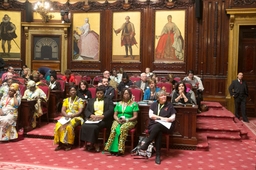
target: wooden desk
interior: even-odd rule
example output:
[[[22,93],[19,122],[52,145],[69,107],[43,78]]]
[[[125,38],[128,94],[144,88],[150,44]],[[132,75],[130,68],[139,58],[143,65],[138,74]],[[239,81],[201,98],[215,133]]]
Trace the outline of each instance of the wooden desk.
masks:
[[[35,105],[37,101],[35,100],[31,101],[25,100],[27,99],[22,99],[21,101],[21,105],[19,107],[18,119],[17,123],[18,125],[18,129],[23,128],[25,133],[26,132],[27,132],[33,129],[32,126],[32,120],[34,113],[35,109],[34,105]]]
[[[198,107],[197,106],[193,107],[189,106],[185,107],[181,106],[175,106],[176,112],[177,110],[176,118],[176,122],[173,134],[172,133],[170,141],[172,145],[195,146],[197,145],[196,125],[197,111]],[[139,108],[140,108],[140,112],[138,118],[138,126],[137,126],[139,134],[145,134],[145,131],[148,127],[149,118],[148,114],[149,110],[149,105],[140,105]]]
[[[64,93],[66,92],[59,90],[51,90],[49,100],[49,108],[48,112],[49,112],[48,114],[50,122],[51,121],[53,121],[55,117],[57,117],[59,114],[58,110],[58,106],[59,102],[62,102],[64,98]]]

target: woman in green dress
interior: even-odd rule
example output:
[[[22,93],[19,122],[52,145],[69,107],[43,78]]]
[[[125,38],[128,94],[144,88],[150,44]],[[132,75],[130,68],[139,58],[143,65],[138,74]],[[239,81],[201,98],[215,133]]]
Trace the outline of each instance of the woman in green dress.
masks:
[[[109,151],[112,155],[116,155],[119,156],[124,154],[125,150],[125,142],[128,135],[129,130],[135,127],[135,126],[137,122],[137,117],[139,109],[138,104],[131,99],[132,97],[132,93],[130,89],[126,88],[124,88],[121,93],[121,101],[116,104],[114,111],[114,121],[111,128],[111,132],[108,140],[104,149],[104,150]]]

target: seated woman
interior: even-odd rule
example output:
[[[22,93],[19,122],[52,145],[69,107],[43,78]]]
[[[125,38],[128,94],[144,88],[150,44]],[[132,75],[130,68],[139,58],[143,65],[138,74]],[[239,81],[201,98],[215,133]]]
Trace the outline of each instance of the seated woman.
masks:
[[[19,84],[15,83],[13,83],[10,87],[7,95],[3,96],[0,102],[0,141],[7,141],[11,140],[16,139],[18,138],[18,134],[16,130],[16,123],[18,115],[18,108],[21,102],[21,98],[18,94],[17,92],[19,88]]]
[[[149,81],[148,79],[149,88],[148,88],[145,90],[143,100],[156,100],[156,92],[160,91],[160,88],[156,87],[156,81],[154,79],[150,79]]]
[[[174,125],[175,124],[171,122],[174,122],[176,115],[176,111],[171,103],[167,101],[167,95],[165,91],[160,91],[156,93],[157,99],[158,100],[150,105],[149,116],[150,119],[148,128],[149,130],[149,136],[141,147],[141,150],[147,150],[148,147],[150,143],[154,140],[156,145],[156,156],[155,161],[156,165],[161,163],[160,154],[161,156],[161,145],[162,135],[163,133],[167,134],[172,132]],[[168,128],[156,120],[160,120],[159,121],[172,123],[170,127],[171,128]]]
[[[61,90],[61,86],[59,82],[57,80],[57,75],[55,74],[51,74],[50,77],[49,86],[51,90]]]
[[[114,108],[112,100],[105,96],[104,95],[105,91],[105,87],[104,86],[100,86],[96,88],[96,98],[90,99],[88,105],[87,103],[86,109],[84,113],[85,114],[85,118],[90,121],[97,121],[92,123],[85,122],[82,126],[80,133],[80,139],[81,141],[85,141],[85,150],[92,150],[94,146],[95,147],[95,151],[99,153],[100,149],[98,143],[98,135],[100,131],[104,128],[110,128],[113,118],[113,112]],[[90,147],[87,148],[87,142],[91,143]]]
[[[135,102],[131,100],[132,96],[132,91],[128,88],[124,88],[122,92],[121,93],[121,101],[116,104],[114,111],[114,121],[111,128],[111,132],[108,140],[105,146],[104,150],[109,151],[113,154],[118,156],[124,154],[125,150],[125,142],[128,135],[128,131],[133,128],[134,128],[137,122],[137,117],[139,109],[138,104]]]
[[[77,96],[82,99],[87,101],[86,102],[88,102],[88,100],[92,98],[91,92],[88,90],[88,83],[84,80],[83,80],[79,83],[79,87],[77,88],[79,88],[77,92]]]
[[[64,99],[61,111],[62,116],[64,116],[59,120],[61,120],[65,119],[62,123],[62,121],[58,121],[55,126],[54,133],[54,143],[59,145],[55,148],[55,152],[56,151],[63,149],[67,151],[72,149],[73,143],[74,145],[75,134],[74,130],[76,126],[83,123],[85,121],[81,118],[81,114],[84,106],[84,102],[75,94],[77,94],[76,87],[74,86],[70,86],[69,89],[69,93],[70,97]]]
[[[62,77],[62,81],[63,79],[66,83],[73,84],[75,83],[75,77],[70,73],[72,73],[71,70],[67,69],[64,74],[66,75]]]
[[[29,81],[30,79],[31,73],[30,68],[24,68],[23,71],[23,73],[21,77],[25,79],[27,80],[25,81]]]
[[[178,83],[177,84],[177,85],[173,93],[172,94],[172,98],[171,102],[174,104],[179,104],[177,103],[186,104],[193,104],[193,100],[191,98],[191,93],[186,92],[186,86],[184,82],[182,81]]]
[[[175,80],[174,81],[174,77],[173,74],[168,74],[170,84],[171,82],[173,86],[173,89],[175,89],[175,87],[178,82]]]
[[[31,80],[27,83],[27,88],[28,88],[25,92],[22,98],[24,99],[31,100],[37,100],[37,103],[35,105],[35,112],[33,116],[32,125],[33,128],[37,127],[36,126],[36,118],[42,116],[42,108],[41,106],[42,100],[46,102],[48,100],[46,95],[43,90],[42,90],[38,87],[37,87],[35,82]]]

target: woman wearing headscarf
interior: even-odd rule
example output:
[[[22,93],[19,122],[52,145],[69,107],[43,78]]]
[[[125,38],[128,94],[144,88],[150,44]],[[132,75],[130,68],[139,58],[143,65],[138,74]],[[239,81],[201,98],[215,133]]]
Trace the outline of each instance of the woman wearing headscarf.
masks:
[[[100,131],[104,128],[110,128],[113,118],[113,112],[114,108],[112,100],[104,95],[105,93],[105,87],[103,86],[98,86],[96,89],[96,98],[94,98],[90,99],[87,105],[86,109],[84,113],[85,115],[85,119],[86,119],[93,122],[89,122],[91,123],[86,122],[83,124],[80,133],[80,140],[85,141],[85,150],[92,150],[94,146],[96,152],[99,152],[100,150],[98,142],[98,135]],[[87,142],[91,142],[91,146],[87,149]]]
[[[167,101],[167,95],[165,91],[160,91],[156,93],[157,101],[151,104],[149,112],[149,117],[150,119],[148,128],[149,130],[149,136],[145,142],[141,147],[140,149],[143,150],[147,150],[148,147],[150,143],[154,140],[156,145],[156,154],[155,163],[160,165],[161,161],[160,157],[161,155],[161,146],[162,136],[163,132],[168,134],[172,132],[174,125],[173,123],[175,119],[176,115],[176,111],[171,103]],[[161,123],[161,122],[170,123],[172,123],[169,128],[168,128]]]
[[[35,105],[35,112],[33,116],[32,125],[33,128],[37,127],[36,126],[36,118],[42,116],[42,109],[41,104],[42,100],[46,101],[48,100],[46,95],[43,90],[42,90],[38,87],[37,87],[35,82],[31,80],[27,83],[27,89],[24,94],[23,97],[23,99],[27,99],[29,101],[33,100],[37,100],[37,103]]]
[[[132,93],[130,89],[125,87],[121,93],[121,101],[116,104],[114,111],[114,120],[111,128],[111,132],[108,140],[104,149],[104,150],[109,151],[110,151],[112,155],[123,155],[125,151],[125,142],[128,135],[128,131],[133,128],[134,128],[137,123],[137,117],[139,109],[138,105],[136,102],[132,101]]]
[[[63,149],[67,151],[72,149],[73,143],[74,145],[75,134],[74,130],[76,126],[83,123],[84,121],[81,116],[82,111],[84,106],[84,104],[83,100],[79,98],[76,94],[77,93],[76,88],[75,86],[70,86],[69,89],[69,95],[71,96],[65,99],[64,100],[62,108],[61,113],[63,117],[59,120],[64,119],[64,121],[58,121],[55,126],[54,133],[54,143],[59,145],[55,148],[55,152],[56,151]]]
[[[16,123],[18,115],[18,108],[21,102],[21,98],[17,93],[17,92],[19,89],[19,84],[15,83],[13,83],[10,87],[7,95],[3,96],[0,102],[0,141],[7,141],[11,140],[16,139],[18,138],[18,134],[16,130]]]

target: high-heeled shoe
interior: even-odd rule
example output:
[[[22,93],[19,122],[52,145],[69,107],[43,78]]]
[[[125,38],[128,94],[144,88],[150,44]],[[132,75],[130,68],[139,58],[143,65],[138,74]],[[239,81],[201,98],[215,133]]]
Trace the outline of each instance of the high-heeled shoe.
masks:
[[[157,164],[161,164],[160,154],[159,156],[157,153],[155,160],[156,165]]]

